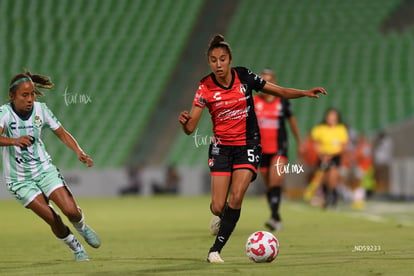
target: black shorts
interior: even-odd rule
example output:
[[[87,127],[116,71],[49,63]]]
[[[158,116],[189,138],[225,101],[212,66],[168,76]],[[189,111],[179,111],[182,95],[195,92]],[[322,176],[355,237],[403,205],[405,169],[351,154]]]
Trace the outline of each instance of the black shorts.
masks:
[[[269,169],[270,165],[274,160],[279,158],[280,160],[280,162],[285,162],[287,161],[287,157],[286,153],[285,155],[277,154],[262,154],[260,164],[260,170],[262,171],[266,171]]]
[[[339,155],[334,155],[330,160],[330,161],[326,163],[322,163],[321,160],[318,160],[318,164],[319,168],[323,170],[327,170],[333,167],[339,167],[341,162],[341,156]]]
[[[260,161],[261,153],[261,146],[259,145],[233,146],[216,144],[218,145],[210,144],[209,151],[209,157],[208,164],[210,168],[211,175],[231,175],[234,170],[241,169],[248,169],[253,172],[253,176],[251,181],[254,181],[257,175],[257,169],[259,165]]]

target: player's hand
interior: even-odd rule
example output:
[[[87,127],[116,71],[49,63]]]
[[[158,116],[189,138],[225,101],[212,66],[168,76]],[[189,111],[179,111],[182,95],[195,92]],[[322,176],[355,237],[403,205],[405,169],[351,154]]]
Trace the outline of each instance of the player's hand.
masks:
[[[188,112],[189,111],[182,111],[180,114],[178,119],[181,124],[184,125],[187,123],[190,118],[190,116]]]
[[[78,158],[82,163],[87,164],[87,167],[92,167],[93,165],[93,161],[90,156],[83,152],[79,152],[78,154]]]
[[[27,147],[32,145],[33,138],[30,136],[25,135],[27,136],[23,136],[14,139],[14,145],[20,147]]]
[[[321,94],[326,95],[327,93],[325,89],[321,87],[316,87],[305,91],[305,95],[309,97],[319,98],[319,94]]]

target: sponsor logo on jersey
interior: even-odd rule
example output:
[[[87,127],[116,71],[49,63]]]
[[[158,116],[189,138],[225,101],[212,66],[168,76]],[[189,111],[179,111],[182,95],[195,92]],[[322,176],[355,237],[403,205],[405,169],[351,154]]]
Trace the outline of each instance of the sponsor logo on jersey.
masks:
[[[217,100],[221,100],[222,99],[221,94],[220,92],[216,92],[213,96],[214,99]]]
[[[248,117],[248,113],[250,109],[250,106],[247,107],[243,109],[231,110],[233,109],[226,109],[220,112],[217,116],[218,119],[223,120],[237,120],[246,117]]]
[[[262,83],[263,82],[263,78],[260,76],[254,73],[250,70],[248,70],[248,74],[249,74],[254,76],[254,80],[255,80],[259,79]]]
[[[209,167],[213,167],[214,165],[214,158],[210,158],[208,161],[208,163]]]
[[[25,126],[27,125],[20,126],[16,126],[17,123],[15,122],[11,122],[9,125],[10,129],[14,130],[17,129],[28,129],[33,128],[33,125],[31,125]]]
[[[42,161],[38,158],[34,158],[27,155],[26,155],[19,158],[20,157],[15,157],[16,162],[19,164],[26,163],[36,162],[40,162]]]

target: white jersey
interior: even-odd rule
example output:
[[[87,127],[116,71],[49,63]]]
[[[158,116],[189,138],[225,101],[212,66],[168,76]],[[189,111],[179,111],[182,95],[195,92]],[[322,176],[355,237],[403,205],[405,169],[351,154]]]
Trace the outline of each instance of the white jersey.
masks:
[[[21,118],[14,110],[11,103],[5,104],[0,107],[0,126],[3,130],[1,134],[6,137],[15,138],[27,135],[32,136],[32,145],[27,147],[9,146],[2,147],[3,155],[3,173],[6,183],[30,180],[38,176],[43,171],[52,166],[50,156],[47,152],[45,147],[41,139],[41,132],[44,127],[48,127],[52,130],[58,129],[61,125],[57,119],[45,104],[46,103],[34,102],[32,112],[25,118]]]

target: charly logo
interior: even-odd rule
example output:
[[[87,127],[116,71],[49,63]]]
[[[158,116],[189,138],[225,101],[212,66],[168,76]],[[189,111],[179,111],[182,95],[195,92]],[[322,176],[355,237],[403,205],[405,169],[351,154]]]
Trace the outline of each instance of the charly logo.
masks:
[[[9,125],[10,129],[14,130],[17,129],[32,129],[33,127],[33,125],[17,125],[17,123],[15,122],[11,122]]]

